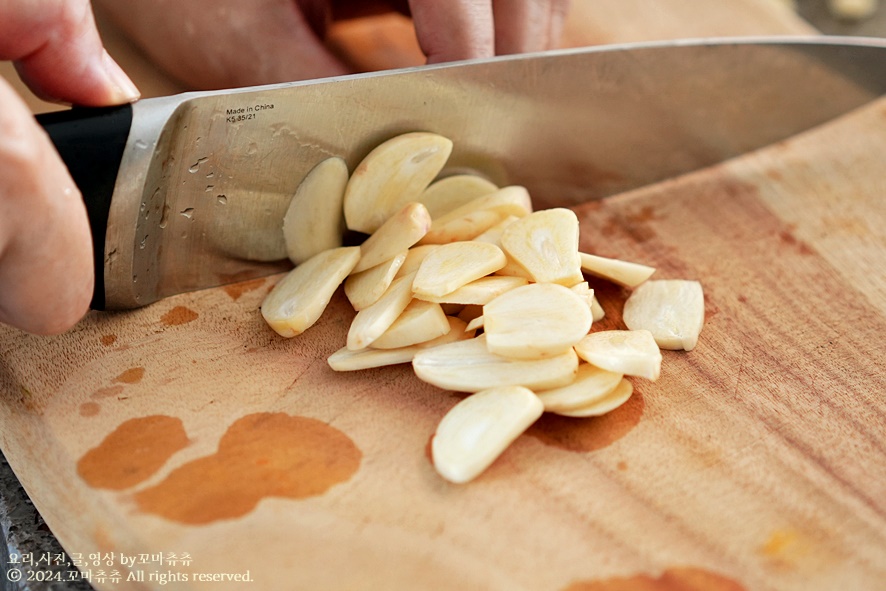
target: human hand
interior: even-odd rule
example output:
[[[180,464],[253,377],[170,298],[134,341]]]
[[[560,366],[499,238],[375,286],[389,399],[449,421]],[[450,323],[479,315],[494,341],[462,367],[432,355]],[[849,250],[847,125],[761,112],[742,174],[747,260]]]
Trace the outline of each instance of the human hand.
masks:
[[[36,123],[25,103],[5,81],[0,78],[0,321],[33,333],[50,334],[62,332],[75,324],[87,310],[92,293],[94,277],[90,232],[85,209],[78,190],[45,133]],[[128,102],[137,98],[137,89],[104,51],[94,24],[89,0],[0,0],[0,59],[13,61],[23,80],[41,97],[83,105],[104,105]]]
[[[395,10],[411,14],[419,43],[429,63],[435,63],[548,49],[556,46],[571,0],[261,0],[257,2],[234,0],[95,0],[159,66],[190,88],[203,89],[245,86],[338,75],[351,72],[351,68],[325,46],[323,40],[329,27],[334,21]]]

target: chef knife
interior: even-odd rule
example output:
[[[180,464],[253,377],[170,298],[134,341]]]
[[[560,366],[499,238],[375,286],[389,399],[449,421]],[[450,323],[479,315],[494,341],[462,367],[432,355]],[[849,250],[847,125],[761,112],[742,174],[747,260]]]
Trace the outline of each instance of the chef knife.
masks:
[[[343,156],[352,170],[374,146],[396,134],[419,130],[439,133],[453,139],[454,149],[445,173],[474,171],[501,185],[526,185],[537,207],[569,206],[623,192],[707,166],[790,137],[865,104],[886,92],[886,40],[818,36],[687,40],[602,46],[528,54],[224,91],[198,92],[141,100],[130,106],[105,109],[79,109],[39,116],[85,197],[95,244],[96,283],[93,308],[122,309],[143,306],[166,296],[274,273],[287,268],[281,223],[292,195],[308,170],[329,156]]]

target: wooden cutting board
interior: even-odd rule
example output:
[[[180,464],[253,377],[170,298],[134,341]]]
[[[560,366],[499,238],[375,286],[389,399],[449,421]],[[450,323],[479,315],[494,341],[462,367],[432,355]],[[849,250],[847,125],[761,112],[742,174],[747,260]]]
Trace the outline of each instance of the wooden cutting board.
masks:
[[[277,276],[180,296],[129,313],[93,313],[66,335],[45,339],[0,327],[0,446],[39,509],[69,554],[116,553],[108,565],[86,565],[98,589],[411,589],[573,591],[577,590],[881,590],[886,577],[886,296],[886,173],[886,102],[879,102],[807,134],[707,170],[579,208],[583,250],[655,265],[656,277],[698,279],[706,291],[706,324],[693,352],[665,352],[660,381],[635,380],[635,395],[624,406],[603,418],[578,420],[544,416],[475,482],[457,487],[436,476],[425,451],[437,422],[460,397],[421,383],[406,365],[343,375],[331,372],[324,359],[343,344],[352,311],[339,293],[318,325],[297,339],[284,340],[265,327],[257,308]],[[570,43],[670,36],[762,32],[805,32],[808,27],[768,2],[674,2],[625,2],[577,3],[570,25]],[[618,328],[625,292],[596,282],[607,316],[601,325]],[[246,576],[251,582],[193,582],[199,574]],[[119,571],[124,580],[99,582],[96,571]],[[160,577],[181,578],[191,581],[163,585]],[[125,582],[128,573],[140,573],[145,581]]]

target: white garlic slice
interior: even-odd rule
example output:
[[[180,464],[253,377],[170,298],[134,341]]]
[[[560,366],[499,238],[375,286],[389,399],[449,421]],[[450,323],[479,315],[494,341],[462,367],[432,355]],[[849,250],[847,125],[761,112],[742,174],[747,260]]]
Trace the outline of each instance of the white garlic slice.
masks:
[[[487,389],[467,397],[454,406],[443,418],[438,425],[431,444],[431,450],[434,467],[443,478],[454,483],[465,483],[477,477],[497,459],[511,443],[539,418],[543,411],[543,406],[530,389],[517,386]]]
[[[622,379],[615,388],[602,397],[589,402],[584,406],[554,411],[557,414],[577,418],[583,418],[604,415],[614,410],[629,400],[633,392],[633,383],[626,379]]]
[[[515,261],[529,272],[534,281],[542,283],[556,283],[569,287],[583,281],[578,247],[579,243],[579,222],[574,212],[564,208],[555,208],[535,212],[512,223],[505,228],[501,236],[502,249]]]
[[[353,273],[345,280],[344,287],[345,294],[354,309],[359,311],[373,304],[384,294],[399,272],[407,256],[404,252],[381,264],[358,273]]]
[[[562,354],[537,360],[524,360],[509,358],[491,353],[487,348],[485,338],[482,336],[441,346],[417,354],[413,360],[413,369],[419,378],[443,389],[466,392],[475,392],[493,387],[521,385],[531,389],[546,389],[564,385],[573,381],[578,365],[578,359],[573,348]]]
[[[500,248],[488,243],[466,241],[441,245],[430,252],[421,262],[413,284],[413,291],[419,297],[438,297],[450,293],[468,283],[489,274],[502,267],[506,261],[506,257]]]
[[[523,359],[538,359],[561,354],[570,349],[585,337],[591,328],[592,317],[588,301],[564,286],[551,283],[534,283],[513,289],[494,299],[484,306],[483,312],[487,346],[491,352],[510,358]]]
[[[380,336],[372,342],[371,347],[381,349],[391,349],[404,347],[428,341],[444,335],[450,330],[450,324],[440,305],[419,300],[412,300],[390,327]]]
[[[443,168],[452,150],[452,140],[436,134],[424,132],[413,132],[396,136],[375,147],[354,170],[347,184],[343,201],[343,209],[347,227],[352,230],[369,234],[374,232],[406,203],[415,201]]]
[[[263,318],[274,331],[285,337],[293,337],[305,331],[319,319],[339,285],[350,272],[359,259],[359,247],[340,247],[319,253],[296,267],[278,282],[262,302],[261,311]]]
[[[662,357],[660,350],[649,330],[610,330],[594,332],[583,338],[574,348],[579,357],[598,367],[617,373],[645,378],[653,381],[659,379]]]
[[[344,223],[342,204],[349,175],[347,165],[341,157],[332,157],[322,161],[312,168],[299,185],[291,201],[283,220],[283,231],[288,258],[297,265],[324,251],[342,246]]]
[[[566,411],[587,406],[605,397],[617,387],[623,378],[623,374],[602,369],[588,363],[581,363],[578,368],[575,380],[569,384],[556,388],[536,392],[543,403],[546,411],[555,412]]]
[[[584,253],[580,253],[581,269],[587,273],[607,280],[624,287],[633,288],[645,281],[655,272],[655,268],[636,263]]]
[[[657,280],[645,282],[632,292],[624,306],[623,319],[627,327],[634,330],[643,329],[649,330],[660,348],[670,350],[691,350],[696,346],[704,321],[704,297],[701,284],[697,281],[681,280]]]
[[[371,305],[359,311],[352,322],[347,335],[347,349],[356,350],[367,347],[390,327],[412,300],[412,282],[415,275],[408,275],[395,280],[381,298]]]

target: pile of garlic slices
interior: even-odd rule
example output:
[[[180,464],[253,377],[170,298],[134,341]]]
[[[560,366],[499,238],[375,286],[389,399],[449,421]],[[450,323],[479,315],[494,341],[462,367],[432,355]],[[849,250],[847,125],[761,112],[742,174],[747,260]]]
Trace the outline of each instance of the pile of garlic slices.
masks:
[[[627,402],[634,388],[626,376],[656,381],[660,374],[661,348],[691,350],[695,345],[704,320],[704,298],[699,282],[649,279],[654,268],[579,252],[579,222],[573,210],[559,208],[533,211],[528,190],[519,186],[498,187],[477,175],[455,175],[436,180],[451,153],[452,141],[436,134],[419,132],[399,135],[374,148],[350,175],[343,160],[333,157],[318,164],[299,185],[283,223],[289,256],[297,266],[274,287],[261,305],[262,316],[283,337],[297,336],[315,323],[340,285],[356,311],[345,345],[327,359],[335,371],[349,371],[411,362],[417,377],[441,388],[469,394],[442,419],[432,441],[432,455],[436,470],[448,481],[460,483],[475,478],[545,411],[573,417],[599,416]],[[583,274],[598,276],[632,290],[622,316],[628,330],[591,331],[593,322],[602,318],[603,312]],[[360,246],[342,246],[343,227],[370,235]]]

